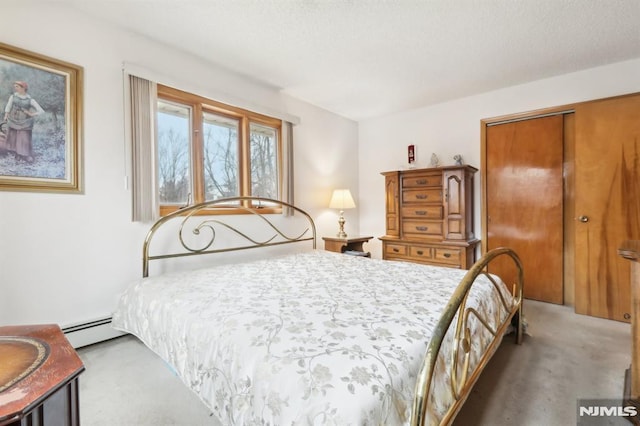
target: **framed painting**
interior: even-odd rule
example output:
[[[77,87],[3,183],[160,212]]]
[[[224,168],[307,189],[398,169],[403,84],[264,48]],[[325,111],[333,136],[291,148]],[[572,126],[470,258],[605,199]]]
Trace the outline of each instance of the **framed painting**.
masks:
[[[83,69],[78,66],[0,43],[0,190],[25,191],[44,191],[78,193],[82,192],[82,97]]]

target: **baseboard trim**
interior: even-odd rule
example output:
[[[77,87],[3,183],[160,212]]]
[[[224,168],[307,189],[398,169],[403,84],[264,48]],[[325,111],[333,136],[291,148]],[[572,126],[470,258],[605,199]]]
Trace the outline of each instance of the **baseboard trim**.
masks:
[[[77,349],[78,348],[108,340],[124,335],[125,333],[114,329],[111,325],[112,317],[105,317],[99,319],[71,325],[70,325],[61,329],[73,347]]]

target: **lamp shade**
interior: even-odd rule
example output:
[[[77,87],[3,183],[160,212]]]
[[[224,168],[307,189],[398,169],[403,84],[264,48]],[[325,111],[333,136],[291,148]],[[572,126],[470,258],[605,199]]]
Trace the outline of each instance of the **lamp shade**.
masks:
[[[331,208],[342,210],[346,209],[355,208],[356,206],[352,196],[349,189],[334,189],[329,206]]]

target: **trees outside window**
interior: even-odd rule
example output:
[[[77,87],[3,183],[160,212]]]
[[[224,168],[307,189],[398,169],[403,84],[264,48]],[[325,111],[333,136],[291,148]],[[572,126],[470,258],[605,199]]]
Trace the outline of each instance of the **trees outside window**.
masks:
[[[278,199],[281,186],[281,120],[226,105],[164,86],[158,85],[157,144],[158,184],[162,214],[166,214],[185,205],[235,196],[257,196]]]

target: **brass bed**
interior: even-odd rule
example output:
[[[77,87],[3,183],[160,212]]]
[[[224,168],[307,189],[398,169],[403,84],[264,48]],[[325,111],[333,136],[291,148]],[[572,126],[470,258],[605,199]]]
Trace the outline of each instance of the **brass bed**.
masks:
[[[126,290],[114,315],[113,327],[135,335],[173,367],[181,378],[225,424],[243,424],[252,421],[273,425],[290,418],[282,410],[297,410],[307,416],[295,417],[294,424],[356,423],[362,424],[373,421],[386,424],[451,424],[480,374],[509,330],[514,331],[516,344],[522,341],[523,269],[517,254],[505,247],[489,251],[467,271],[375,259],[368,259],[316,250],[316,229],[313,219],[301,208],[276,200],[254,197],[234,197],[187,207],[160,219],[151,228],[143,244],[143,279],[135,282]],[[330,335],[345,340],[347,334],[357,334],[356,326],[341,324],[349,314],[338,306],[349,294],[350,285],[361,285],[356,300],[343,303],[383,317],[365,320],[378,325],[367,328],[359,338],[343,348],[339,364],[367,362],[361,367],[354,363],[350,373],[368,368],[371,374],[364,378],[320,368],[319,356],[337,352],[340,341],[329,342],[327,332],[319,338],[303,334],[318,326],[302,308],[295,310],[296,324],[261,325],[271,340],[254,335],[252,343],[230,341],[228,349],[217,341],[224,342],[221,334],[208,334],[204,337],[191,338],[199,333],[212,333],[208,319],[223,314],[200,311],[198,293],[184,298],[178,287],[190,286],[185,277],[173,271],[148,278],[150,261],[228,252],[257,248],[267,249],[269,259],[248,262],[254,277],[260,277],[267,264],[279,262],[280,271],[288,270],[289,254],[274,253],[275,246],[306,243],[308,253],[294,253],[292,262],[307,262],[309,257],[318,258],[322,265],[318,272],[312,272],[313,267],[303,266],[312,277],[305,277],[300,270],[301,279],[274,291],[294,292],[297,285],[306,291],[316,283],[335,298],[327,304],[330,320],[344,328]],[[266,417],[257,419],[256,414],[229,412],[236,406],[247,407],[257,401],[261,386],[258,380],[286,367],[270,365],[267,373],[261,358],[248,374],[240,361],[233,368],[247,375],[239,380],[242,390],[221,389],[213,382],[223,376],[228,383],[231,379],[228,366],[211,365],[192,347],[201,347],[206,339],[219,345],[205,348],[207,354],[230,351],[238,344],[240,353],[264,350],[270,362],[286,358],[276,346],[285,344],[286,328],[295,329],[295,347],[287,363],[294,361],[308,388],[303,392],[284,395],[275,402],[271,394],[262,409]],[[322,398],[331,398],[335,391],[350,397],[357,393],[372,393],[386,411],[382,414],[378,407],[367,408],[366,421],[343,413],[337,401],[326,402],[333,410],[297,408],[297,404],[325,403]],[[422,341],[416,339],[415,324],[421,321],[421,305],[434,303],[428,291],[445,295],[446,304],[436,309],[439,313],[429,325],[430,334]],[[235,334],[273,312],[263,310],[246,319],[236,311],[211,321],[233,329]],[[487,272],[488,265],[497,258],[512,260],[518,282],[507,284]],[[360,386],[384,366],[395,374],[399,364],[410,364],[402,377],[388,373],[394,383],[376,382],[361,392]],[[382,321],[411,323],[412,330],[401,339],[380,325]],[[393,300],[384,294],[385,278],[401,281],[389,291],[398,297],[400,287],[407,287],[411,300]],[[217,281],[236,273],[233,264],[197,273]],[[444,284],[411,281],[453,273],[457,283],[447,291]],[[228,298],[233,307],[244,299],[217,289],[203,304]],[[371,353],[364,349],[365,340],[374,340],[380,364],[373,365]],[[275,311],[304,299],[304,295],[292,294],[292,300],[275,302]],[[475,287],[491,292],[497,307],[489,307]],[[177,313],[181,310],[196,312],[194,318],[182,325]],[[273,278],[265,278],[266,282],[249,290],[249,295],[275,285]],[[390,318],[389,311],[405,304],[411,306],[399,318]],[[359,307],[370,293],[376,307]],[[302,348],[302,338],[318,343],[314,349]],[[248,213],[227,215],[224,210],[230,206]],[[325,378],[320,373],[342,379],[320,385]],[[357,277],[347,275],[352,263],[360,272]],[[243,276],[229,293],[234,293],[247,279]],[[250,304],[261,305],[266,297],[257,296]],[[413,357],[405,354],[417,348],[423,354]],[[193,277],[194,287],[210,288],[199,281]],[[233,308],[227,304],[215,307],[218,312]],[[149,325],[153,316],[159,316],[160,325]],[[386,360],[402,353],[402,362]],[[181,331],[175,337],[167,337],[175,327]],[[369,274],[384,277],[369,283]],[[399,346],[405,340],[412,344],[411,349]],[[293,214],[285,215],[272,213],[286,209]],[[161,249],[161,253],[152,252],[152,242]],[[159,292],[166,287],[170,294],[165,297]],[[280,322],[285,316],[279,311],[275,314]],[[188,365],[197,365],[197,372],[190,371]],[[388,380],[383,373],[375,380]],[[168,236],[177,233],[177,242]],[[314,351],[313,357],[301,351]],[[438,395],[446,395],[444,404]],[[228,359],[222,363],[236,364]]]

